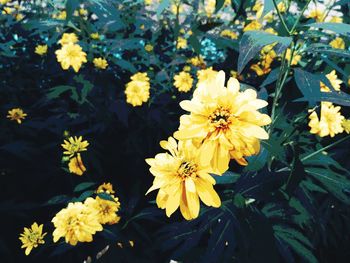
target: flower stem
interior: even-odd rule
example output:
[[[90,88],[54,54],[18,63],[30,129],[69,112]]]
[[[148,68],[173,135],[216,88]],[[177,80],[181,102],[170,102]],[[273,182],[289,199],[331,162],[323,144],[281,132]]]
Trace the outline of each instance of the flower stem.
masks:
[[[290,36],[291,34],[288,27],[285,22],[279,10],[277,5],[276,0],[273,0],[273,3],[274,5],[280,20],[286,31]]]
[[[290,36],[291,35],[295,32],[296,28],[297,27],[299,23],[301,18],[306,10],[308,6],[311,1],[312,0],[308,0],[301,12],[298,17],[292,28],[290,32]]]

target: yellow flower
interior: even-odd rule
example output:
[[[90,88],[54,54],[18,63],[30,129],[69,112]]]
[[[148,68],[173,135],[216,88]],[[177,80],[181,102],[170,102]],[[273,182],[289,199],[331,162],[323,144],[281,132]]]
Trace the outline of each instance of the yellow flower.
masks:
[[[190,74],[184,71],[183,71],[178,74],[174,76],[174,86],[181,92],[187,92],[192,88],[193,80],[193,79]]]
[[[88,10],[83,8],[80,8],[79,10],[79,14],[82,16],[87,16],[88,14]]]
[[[95,67],[99,69],[106,69],[108,67],[108,63],[106,59],[102,58],[94,58],[93,62]]]
[[[178,36],[177,43],[177,49],[185,49],[187,46],[187,40],[185,38],[179,37]]]
[[[216,0],[206,0],[204,6],[205,12],[206,10],[206,15],[209,17],[211,17],[215,11],[216,5]]]
[[[350,119],[343,119],[342,124],[342,126],[345,132],[348,134],[350,133]]]
[[[10,120],[14,120],[17,121],[18,124],[21,124],[22,123],[22,119],[24,120],[27,115],[28,114],[24,113],[22,109],[18,108],[15,108],[8,111],[7,119],[8,117]]]
[[[291,65],[297,65],[301,59],[301,55],[299,55],[295,52],[294,51],[292,62],[291,60]],[[289,47],[286,51],[286,57],[287,61],[290,61],[291,57],[291,50]]]
[[[227,170],[230,159],[235,159],[240,165],[247,165],[247,161],[243,157],[253,155],[258,153],[260,149],[260,144],[259,139],[268,139],[268,134],[261,126],[267,125],[272,121],[268,115],[260,113],[258,110],[264,107],[269,103],[263,100],[257,99],[257,94],[255,90],[250,89],[240,92],[240,85],[237,79],[230,78],[227,84],[227,89],[225,86],[225,73],[221,70],[217,75],[215,79],[198,83],[198,87],[194,92],[192,100],[185,100],[180,103],[181,108],[191,113],[190,114],[181,116],[179,130],[174,133],[175,138],[182,140],[192,139],[201,144],[203,148],[201,159],[202,163],[210,163],[216,174],[221,174]]]
[[[57,52],[55,52],[57,59],[57,61],[61,63],[61,66],[64,70],[68,70],[69,67],[73,67],[74,71],[77,72],[79,71],[82,64],[87,62],[86,58],[86,54],[78,44],[68,43],[69,44],[64,44],[61,49],[55,51]]]
[[[343,39],[339,37],[336,38],[329,43],[330,45],[331,46],[336,49],[345,49],[345,43]]]
[[[318,117],[316,112],[314,110],[309,116],[310,121],[308,125],[311,127],[310,133],[319,135],[321,137],[329,136],[334,137],[335,135],[344,131],[342,124],[344,119],[340,112],[341,108],[340,106],[333,106],[333,104],[329,102],[321,102],[321,107],[320,120]]]
[[[99,33],[95,32],[97,33],[92,33],[91,32],[90,37],[95,40],[99,40],[100,38]]]
[[[256,20],[254,20],[244,27],[243,31],[246,32],[246,31],[259,30],[262,28],[262,24],[261,24]]]
[[[177,143],[174,138],[169,137],[167,141],[161,141],[160,144],[163,149],[167,150],[171,153],[158,153],[155,158],[145,159],[150,166],[150,172],[155,176],[153,184],[146,194],[154,190],[159,189],[156,200],[158,207],[162,209],[166,209],[166,214],[168,217],[179,208],[184,218],[188,220],[198,217],[200,206],[199,198],[208,206],[219,207],[221,203],[220,199],[213,187],[215,181],[210,174],[212,170],[208,163],[204,163],[200,161],[200,154],[204,152],[193,145],[191,141],[180,141]]]
[[[80,176],[86,171],[86,168],[83,163],[81,157],[82,156],[78,153],[76,157],[71,158],[69,163],[68,165],[70,173],[73,173]]]
[[[48,47],[47,45],[37,45],[35,49],[35,53],[41,56],[42,56],[47,53]]]
[[[145,49],[148,53],[149,52],[153,51],[153,46],[151,44],[147,44],[146,46],[145,44]]]
[[[53,241],[56,242],[62,237],[65,237],[65,242],[70,244],[74,246],[79,242],[92,242],[93,238],[92,236],[98,231],[102,231],[102,226],[99,221],[98,211],[87,206],[80,202],[76,202],[74,203],[69,203],[67,207],[58,212],[52,220],[55,227],[53,234]]]
[[[136,106],[140,106],[145,102],[147,102],[150,96],[150,86],[149,79],[147,75],[147,73],[136,73],[131,77],[131,81],[130,82],[126,84],[125,95],[126,93],[127,103],[131,104],[135,107]]]
[[[84,140],[84,142],[82,136],[79,137],[75,136],[73,137],[69,137],[68,140],[64,140],[64,144],[61,144],[61,145],[66,151],[63,152],[63,154],[68,155],[71,157],[75,154],[83,151],[87,151],[87,146],[89,145],[88,141]]]
[[[192,64],[193,66],[200,67],[205,67],[206,64],[202,56],[196,56],[198,57],[194,57],[188,60],[188,62]]]
[[[220,36],[224,37],[228,37],[232,39],[237,39],[238,37],[237,33],[236,33],[230,30],[226,29],[224,30],[220,33]]]
[[[192,71],[191,70],[191,67],[187,65],[185,67],[184,65],[183,71],[188,72]]]
[[[316,20],[316,22],[323,22],[323,19],[324,21],[326,15],[324,11],[320,9],[316,9],[318,8],[316,6],[315,9],[310,11],[310,12],[307,17],[310,18],[312,18]]]
[[[335,91],[340,91],[340,86],[343,82],[339,79],[338,78],[335,69],[325,76],[327,77],[327,78],[330,82]],[[323,82],[320,82],[321,91],[324,92],[330,92],[331,90],[330,88],[326,86]]]
[[[198,83],[200,83],[206,81],[212,81],[217,78],[218,71],[212,69],[214,68],[210,67],[206,69],[198,70],[197,73]]]
[[[103,183],[103,184],[99,186],[96,192],[98,193],[102,193],[105,192],[109,194],[113,194],[116,192],[113,189],[113,185],[110,183]]]
[[[74,33],[64,33],[61,38],[58,42],[59,44],[63,45],[67,44],[72,43],[74,44],[78,42],[78,38],[76,34]]]
[[[22,243],[22,244],[21,248],[25,248],[25,255],[29,255],[32,249],[38,247],[38,245],[43,244],[45,243],[44,238],[47,233],[43,233],[43,223],[39,226],[35,221],[30,228],[24,228],[24,232],[20,234],[19,240],[20,239]]]
[[[0,4],[3,5],[4,5],[11,1],[12,0],[0,0]]]
[[[120,204],[118,200],[119,199],[114,197],[115,201],[106,200],[99,197],[93,198],[90,197],[85,200],[84,204],[89,208],[98,211],[97,215],[98,221],[102,224],[114,224],[119,222],[120,218],[117,214],[120,208]]]
[[[53,16],[53,18],[55,18],[59,20],[65,20],[67,16],[67,15],[66,11],[60,11],[58,14]]]
[[[144,0],[145,5],[151,5],[153,0]]]
[[[182,13],[184,10],[183,6],[179,3],[175,3],[177,4],[172,4],[170,8],[171,12],[175,15],[177,15],[178,11],[180,13]]]

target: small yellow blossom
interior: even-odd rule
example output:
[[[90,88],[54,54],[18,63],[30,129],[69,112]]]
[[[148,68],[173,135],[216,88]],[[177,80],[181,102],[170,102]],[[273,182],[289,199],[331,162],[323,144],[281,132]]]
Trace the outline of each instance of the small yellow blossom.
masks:
[[[59,13],[53,16],[53,18],[60,20],[65,20],[67,16],[67,15],[66,11],[60,11]]]
[[[80,8],[79,10],[79,14],[82,16],[87,16],[88,14],[88,10],[83,8]]]
[[[114,224],[119,222],[120,218],[117,214],[120,208],[120,204],[118,200],[118,198],[114,198],[114,201],[108,200],[103,199],[97,196],[95,199],[90,197],[85,200],[84,204],[89,208],[98,211],[97,216],[99,223],[104,224]]]
[[[185,67],[184,65],[183,71],[188,72],[192,71],[191,70],[191,67],[187,65]]]
[[[99,33],[95,32],[96,33],[92,33],[91,32],[90,37],[95,40],[99,40],[100,38],[100,37]]]
[[[181,92],[187,92],[192,88],[193,80],[193,79],[190,74],[184,71],[183,71],[178,74],[174,76],[174,86]]]
[[[108,63],[106,59],[102,58],[94,58],[93,62],[95,67],[99,69],[106,69],[108,67]]]
[[[99,193],[105,192],[109,194],[113,194],[116,192],[113,189],[113,185],[110,183],[104,183],[102,184],[98,187],[96,192]]]
[[[309,127],[311,128],[310,133],[319,135],[321,137],[329,136],[334,137],[335,135],[344,131],[342,124],[344,119],[340,112],[341,108],[340,106],[333,106],[333,104],[329,102],[321,102],[321,109],[320,118],[318,117],[316,112],[313,110],[309,116],[310,121],[309,122]]]
[[[92,242],[94,234],[99,231],[103,229],[98,217],[99,211],[87,206],[80,202],[73,203],[69,203],[67,207],[58,212],[52,220],[55,227],[53,234],[53,241],[56,242],[62,237],[64,237],[66,242],[74,246],[79,242]]]
[[[131,247],[134,247],[134,241],[130,240],[129,239],[129,243]]]
[[[170,8],[171,12],[175,15],[182,13],[184,10],[183,6],[179,3],[175,3],[177,4],[172,4]]]
[[[61,49],[57,50],[56,49],[55,55],[56,53],[57,60],[61,65],[62,69],[67,70],[71,67],[73,68],[75,72],[79,71],[82,65],[82,64],[87,62],[86,55],[86,54],[82,49],[80,45],[71,43],[67,43],[69,44],[64,44]]]
[[[245,26],[243,30],[244,32],[248,31],[259,30],[262,28],[262,24],[260,23],[256,20],[253,21],[249,23],[249,24]]]
[[[83,163],[81,157],[80,153],[78,153],[76,157],[71,158],[69,163],[68,165],[70,173],[73,173],[80,176],[86,171],[86,168]]]
[[[29,255],[32,249],[38,247],[38,245],[43,244],[45,243],[44,238],[47,233],[43,233],[43,224],[39,225],[35,222],[34,222],[31,227],[32,228],[24,228],[24,232],[20,234],[19,240],[20,239],[22,243],[22,244],[21,248],[25,248],[25,255]]]
[[[47,53],[48,47],[47,45],[37,45],[35,49],[35,53],[41,56],[45,55]]]
[[[330,45],[331,46],[336,49],[345,49],[345,42],[342,38],[338,37],[336,38],[329,43]]]
[[[4,5],[11,1],[12,0],[0,0],[0,4],[3,5]]]
[[[340,91],[341,86],[340,86],[343,82],[339,79],[338,78],[338,77],[335,70],[333,70],[328,74],[326,76],[327,78],[331,84],[335,91]],[[320,82],[321,91],[324,92],[330,92],[331,90],[330,88],[326,86],[323,82]]]
[[[74,44],[78,42],[78,38],[76,34],[74,33],[64,33],[61,38],[58,42],[59,44],[63,45],[67,44],[72,43]]]
[[[301,55],[297,54],[294,50],[293,58],[291,62],[291,65],[297,65],[301,59]],[[291,57],[291,50],[289,47],[286,51],[286,57],[287,61],[290,61]]]
[[[350,119],[344,119],[342,122],[342,126],[345,132],[348,134],[350,133]]]
[[[24,120],[27,115],[26,112],[25,114],[21,108],[15,108],[8,111],[7,119],[8,117],[11,120],[17,121],[18,124],[20,124],[22,123],[22,119]]]
[[[153,46],[151,44],[147,44],[145,45],[145,49],[148,53],[149,52],[153,51]]]
[[[232,39],[237,39],[238,37],[237,33],[236,33],[230,30],[226,29],[224,30],[220,33],[220,36],[224,37],[228,37]]]
[[[147,75],[147,73],[136,73],[131,77],[131,81],[126,84],[125,95],[126,93],[127,103],[131,104],[135,107],[136,106],[140,106],[145,102],[147,102],[150,96],[150,86],[149,79]]]
[[[207,65],[206,64],[202,56],[197,56],[192,58],[191,58],[187,61],[190,63],[194,66],[203,68]]]
[[[151,5],[153,0],[144,0],[145,5]]]
[[[62,153],[71,157],[78,153],[83,151],[87,151],[87,148],[89,145],[88,141],[84,140],[84,142],[82,136],[79,137],[75,136],[73,137],[69,137],[68,140],[64,140],[64,144],[61,144],[61,145],[65,151]]]
[[[177,43],[177,49],[185,49],[187,46],[187,40],[185,38],[179,37],[178,36]]]

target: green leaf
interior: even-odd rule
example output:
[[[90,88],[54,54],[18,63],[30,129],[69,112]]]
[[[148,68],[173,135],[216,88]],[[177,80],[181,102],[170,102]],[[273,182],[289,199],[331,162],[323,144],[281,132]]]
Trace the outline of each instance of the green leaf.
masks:
[[[91,182],[85,182],[78,184],[74,189],[73,191],[76,192],[84,191],[85,190],[96,184],[97,183]]]
[[[69,90],[72,90],[76,88],[72,86],[61,85],[59,86],[58,86],[51,88],[47,94],[47,98],[50,99],[58,98],[60,95]]]
[[[109,194],[102,192],[103,193],[99,193],[96,195],[105,200],[111,201],[114,201],[115,203],[115,199]]]
[[[162,0],[159,5],[156,12],[158,18],[162,13],[163,13],[163,11],[169,7],[171,3],[171,0]]]
[[[70,201],[75,202],[80,202],[84,201],[87,198],[91,196],[96,192],[92,190],[88,190],[84,192],[77,198],[74,198]]]
[[[57,195],[59,196],[55,196],[48,200],[47,203],[49,205],[60,204],[68,202],[70,199],[70,197],[66,195]]]
[[[274,43],[278,43],[276,52],[279,53],[283,52],[287,47],[291,44],[292,38],[288,37],[282,37],[271,34],[261,31],[249,31],[244,34],[240,42],[239,49],[239,53],[237,69],[239,74],[242,72],[247,63],[253,59],[261,50],[265,46]]]
[[[225,2],[225,0],[216,0],[215,7],[215,13],[219,11],[223,6]]]
[[[201,50],[201,45],[197,37],[194,34],[189,37],[189,41],[194,50],[197,54],[200,54]]]
[[[275,9],[275,7],[273,1],[274,0],[264,0],[264,3],[262,17],[263,17],[273,10]],[[283,0],[276,0],[276,4],[280,4],[278,3],[282,1]]]
[[[216,180],[216,184],[230,184],[234,183],[239,179],[240,175],[236,173],[229,171],[224,172],[221,176],[215,175],[214,179]]]
[[[304,26],[318,28],[320,29],[329,30],[339,34],[347,35],[350,34],[350,26],[349,24],[337,23],[311,23],[313,24],[308,24]]]

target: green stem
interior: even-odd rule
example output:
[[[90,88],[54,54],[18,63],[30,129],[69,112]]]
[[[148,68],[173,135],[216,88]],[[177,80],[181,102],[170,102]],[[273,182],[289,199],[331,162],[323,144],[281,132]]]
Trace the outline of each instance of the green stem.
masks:
[[[276,0],[273,0],[273,3],[274,5],[280,20],[284,27],[286,31],[290,36],[291,34],[288,27],[285,22],[279,10],[277,5]]]
[[[302,10],[293,26],[290,32],[290,36],[291,35],[295,32],[296,28],[297,27],[299,23],[301,18],[306,10],[308,6],[311,1],[312,0],[308,0],[306,4]]]
[[[305,161],[310,158],[318,154],[335,146],[345,141],[350,138],[350,135],[348,135],[337,141],[316,151],[302,158],[301,161]]]

